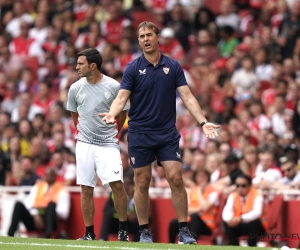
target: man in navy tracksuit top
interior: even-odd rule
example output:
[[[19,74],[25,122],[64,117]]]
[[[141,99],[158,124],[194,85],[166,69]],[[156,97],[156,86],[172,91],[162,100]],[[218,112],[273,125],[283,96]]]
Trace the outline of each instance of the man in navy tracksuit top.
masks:
[[[175,126],[176,120],[176,90],[189,111],[200,124],[207,138],[214,138],[218,135],[216,130],[220,126],[207,122],[198,103],[190,91],[185,78],[182,68],[178,62],[162,54],[159,49],[159,30],[152,22],[141,22],[137,29],[137,35],[139,43],[143,50],[143,54],[138,58],[127,65],[122,80],[121,86],[118,95],[112,104],[109,113],[99,114],[106,123],[114,123],[117,115],[122,111],[124,106],[129,98],[131,106],[129,112],[128,150],[131,164],[134,169],[135,181],[136,189],[134,199],[141,233],[140,238],[140,242],[153,242],[148,223],[149,215],[149,188],[151,177],[151,163],[156,160],[163,167],[172,192],[172,200],[177,216],[179,224],[179,243],[184,244],[196,244],[196,240],[192,236],[187,226],[187,195],[183,184],[182,173],[182,162],[179,149],[179,143],[180,135]]]

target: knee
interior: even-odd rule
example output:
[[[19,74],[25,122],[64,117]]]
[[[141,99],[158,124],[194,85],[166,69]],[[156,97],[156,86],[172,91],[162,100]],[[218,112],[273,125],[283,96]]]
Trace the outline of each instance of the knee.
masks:
[[[176,229],[177,231],[178,227],[178,220],[177,219],[173,219],[173,221],[172,219],[169,225],[169,230],[171,230]]]
[[[23,203],[19,201],[18,200],[15,204],[15,209],[19,209],[24,207]]]
[[[171,174],[168,179],[169,183],[171,187],[177,187],[175,188],[183,187],[183,181],[181,173],[173,173],[175,174]]]
[[[260,225],[261,224],[261,220],[259,219],[257,219],[251,222],[252,227],[253,226],[256,227]]]
[[[50,209],[55,209],[56,205],[57,204],[52,201],[50,201],[47,207]]]
[[[193,221],[197,219],[199,219],[197,220],[201,219],[197,213],[194,213],[190,215],[191,221]]]
[[[150,185],[151,177],[151,175],[145,174],[143,175],[139,175],[135,176],[135,184],[139,189],[140,190],[148,190]]]
[[[123,194],[125,192],[124,189],[123,183],[120,181],[115,181],[117,182],[113,182],[109,183],[112,190],[114,194],[114,195]]]

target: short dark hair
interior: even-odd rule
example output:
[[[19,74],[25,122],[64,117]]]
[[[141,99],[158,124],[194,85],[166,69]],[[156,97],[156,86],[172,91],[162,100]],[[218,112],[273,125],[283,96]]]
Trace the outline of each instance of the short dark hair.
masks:
[[[296,164],[295,160],[289,157],[283,156],[284,157],[280,157],[279,160],[281,166],[285,164],[290,163],[294,166],[296,165]]]
[[[145,27],[154,31],[156,35],[160,34],[160,30],[159,29],[154,23],[146,21],[145,21],[143,22],[142,22],[139,24],[137,29],[136,32],[137,37],[139,37],[139,32],[140,28],[144,27],[145,29]]]
[[[77,58],[79,58],[81,56],[85,56],[87,60],[88,64],[95,63],[97,66],[97,68],[100,72],[103,60],[101,55],[99,51],[95,49],[91,48],[89,48],[82,51],[77,54]]]
[[[252,180],[250,176],[243,173],[239,173],[241,174],[238,174],[235,180],[236,183],[237,178],[242,178],[246,180],[247,180],[248,184],[251,185],[252,184]]]

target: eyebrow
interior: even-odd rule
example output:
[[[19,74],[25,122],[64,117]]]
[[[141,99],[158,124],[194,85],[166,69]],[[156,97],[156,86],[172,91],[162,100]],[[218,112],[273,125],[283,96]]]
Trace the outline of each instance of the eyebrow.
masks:
[[[139,35],[139,37],[147,35],[152,35],[154,33],[150,32],[145,34]]]

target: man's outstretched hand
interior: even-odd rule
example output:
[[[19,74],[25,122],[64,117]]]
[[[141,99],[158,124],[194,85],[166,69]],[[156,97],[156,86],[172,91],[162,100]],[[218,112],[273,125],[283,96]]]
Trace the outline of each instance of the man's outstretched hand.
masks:
[[[204,133],[206,137],[206,138],[210,138],[212,139],[217,137],[218,135],[217,131],[215,130],[218,128],[220,128],[220,125],[216,125],[212,123],[205,123],[202,128]]]
[[[114,118],[111,114],[107,113],[99,113],[98,116],[101,117],[102,117],[102,121],[103,121],[107,124],[114,124],[116,121],[115,116]]]

